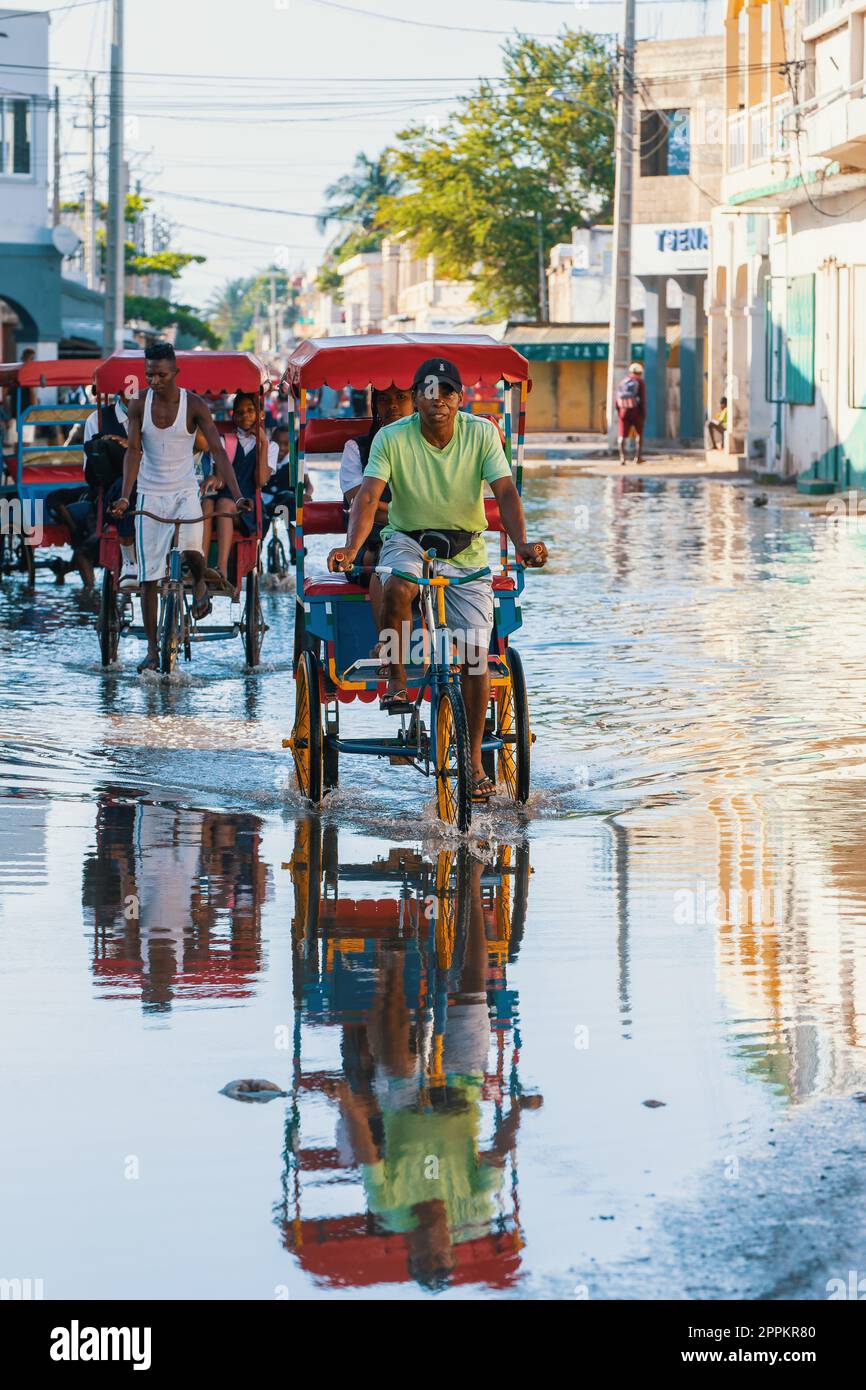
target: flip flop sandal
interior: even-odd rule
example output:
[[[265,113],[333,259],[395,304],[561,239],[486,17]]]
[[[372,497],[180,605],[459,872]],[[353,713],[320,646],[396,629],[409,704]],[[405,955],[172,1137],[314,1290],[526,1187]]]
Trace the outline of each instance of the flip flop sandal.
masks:
[[[382,661],[376,671],[376,678],[386,681],[390,679],[391,673],[390,663]],[[383,644],[378,642],[370,651],[371,658],[380,658],[382,654],[380,649]]]
[[[192,607],[192,615],[195,620],[199,621],[208,616],[212,611],[213,606],[211,598],[208,592],[203,600],[194,600]]]
[[[496,788],[492,780],[486,774],[473,777],[472,792],[472,802],[487,802],[495,794]]]
[[[395,691],[383,697],[380,702],[380,710],[392,714],[399,714],[412,711],[413,706],[408,697],[408,691],[404,688],[401,690]]]
[[[159,663],[157,658],[148,656],[141,662],[137,665],[137,672],[140,674],[150,671],[158,672],[159,668]]]

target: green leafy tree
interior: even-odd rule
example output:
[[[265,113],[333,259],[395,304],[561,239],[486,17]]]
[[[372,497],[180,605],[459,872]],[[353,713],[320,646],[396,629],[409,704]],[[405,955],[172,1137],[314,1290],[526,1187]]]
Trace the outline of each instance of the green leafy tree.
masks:
[[[475,282],[474,298],[485,310],[497,316],[534,316],[539,314],[539,234],[545,258],[552,244],[571,239],[571,228],[606,220],[610,213],[614,174],[615,67],[612,50],[605,40],[585,31],[566,31],[551,44],[522,36],[504,44],[504,77],[498,81],[483,81],[475,94],[461,100],[458,111],[438,130],[416,124],[401,133],[387,163],[404,190],[382,198],[376,218],[379,229],[410,234],[420,254],[434,254],[442,275]]]
[[[209,324],[200,317],[193,307],[160,297],[126,295],[125,300],[125,309],[127,320],[143,320],[159,332],[171,327],[176,327],[179,347],[191,347],[203,344],[212,349],[220,348],[220,340]]]

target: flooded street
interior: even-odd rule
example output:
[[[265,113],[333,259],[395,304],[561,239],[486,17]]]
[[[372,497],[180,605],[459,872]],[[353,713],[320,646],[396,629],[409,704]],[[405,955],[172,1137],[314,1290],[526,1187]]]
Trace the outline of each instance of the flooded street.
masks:
[[[0,589],[3,697],[0,839],[2,1113],[6,1120],[0,1199],[5,1265],[11,1274],[44,1280],[46,1298],[496,1297],[826,1299],[828,1282],[866,1265],[863,1167],[866,1077],[866,889],[861,802],[866,784],[866,535],[728,483],[587,478],[538,470],[527,492],[528,531],[550,545],[550,569],[528,576],[518,648],[526,664],[534,731],[533,795],[524,815],[503,800],[476,817],[468,844],[445,834],[433,815],[430,785],[409,770],[344,758],[339,792],[313,817],[297,798],[286,738],[293,714],[291,592],[266,592],[264,667],[246,675],[240,641],[205,646],[175,680],[136,677],[137,642],[121,642],[121,668],[102,673],[94,624],[96,601],[41,574],[34,594],[13,578]],[[377,727],[378,714],[353,704],[344,711],[347,732]],[[256,1077],[277,1088],[250,1099],[229,1084]],[[336,474],[317,473],[317,498],[337,497]]]

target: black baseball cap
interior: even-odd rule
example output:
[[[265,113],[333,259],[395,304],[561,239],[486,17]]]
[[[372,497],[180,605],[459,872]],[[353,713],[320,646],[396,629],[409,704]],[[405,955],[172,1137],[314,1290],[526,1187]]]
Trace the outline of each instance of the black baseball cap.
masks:
[[[463,385],[459,371],[453,362],[443,358],[430,358],[420,365],[415,374],[413,381],[412,390],[427,385],[430,380],[435,380],[440,384],[448,384],[458,392],[463,390]]]

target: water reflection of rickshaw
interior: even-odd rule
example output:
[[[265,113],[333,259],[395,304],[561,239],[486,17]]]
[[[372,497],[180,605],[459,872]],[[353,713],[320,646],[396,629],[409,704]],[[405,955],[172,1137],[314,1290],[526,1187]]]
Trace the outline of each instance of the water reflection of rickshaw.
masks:
[[[340,706],[358,700],[369,705],[383,695],[386,687],[377,672],[381,660],[370,655],[377,639],[367,592],[358,574],[307,574],[305,538],[314,534],[345,534],[345,517],[341,503],[303,502],[306,455],[334,451],[370,430],[371,419],[308,419],[308,391],[325,386],[410,387],[416,369],[434,353],[454,361],[465,383],[500,387],[505,450],[519,493],[522,489],[528,363],[515,349],[483,335],[448,338],[396,335],[311,340],[298,346],[290,358],[285,378],[290,398],[293,552],[297,575],[294,727],[284,746],[291,748],[300,792],[314,804],[337,785],[340,754],[380,757],[435,777],[437,811],[442,819],[467,830],[472,814],[471,765],[461,683],[445,621],[443,585],[476,579],[488,569],[450,580],[436,573],[436,555],[430,550],[414,627],[423,635],[423,657],[407,666],[408,705],[396,737],[347,739],[340,735]],[[488,529],[500,534],[500,572],[493,577],[495,619],[489,654],[491,700],[483,747],[486,773],[518,804],[529,796],[531,740],[527,694],[522,662],[508,640],[521,624],[519,598],[524,585],[524,567],[511,553],[495,499],[485,500]],[[423,717],[425,702],[429,703],[429,721]]]
[[[0,533],[0,576],[20,572],[33,584],[37,567],[56,569],[56,559],[36,560],[36,550],[63,548],[71,543],[69,528],[58,522],[45,522],[43,512],[47,498],[63,489],[86,488],[83,451],[79,443],[36,442],[35,431],[63,431],[67,436],[74,425],[84,423],[93,410],[93,405],[29,403],[34,390],[90,386],[98,360],[66,359],[0,365],[0,386],[6,390],[15,424],[15,447],[4,455],[0,481],[0,496],[5,504]]]
[[[190,661],[193,643],[242,638],[247,665],[257,667],[266,628],[260,600],[261,548],[263,529],[261,491],[255,488],[255,533],[234,532],[226,585],[217,571],[209,567],[205,575],[210,596],[227,596],[234,606],[243,587],[243,614],[224,624],[196,623],[191,602],[192,579],[184,569],[178,543],[178,525],[160,592],[158,639],[161,674],[171,674],[181,656]],[[272,385],[267,369],[253,354],[221,352],[178,352],[179,383],[191,392],[214,399],[239,391],[248,392],[256,401],[256,432],[264,420],[264,399]],[[104,512],[100,501],[97,529],[100,536],[99,560],[103,573],[98,632],[103,666],[116,662],[121,634],[144,638],[144,627],[133,624],[130,596],[139,592],[137,586],[119,593],[121,565],[120,541],[116,525]],[[146,391],[144,354],[127,352],[110,356],[93,375],[101,410],[115,394],[127,399]],[[232,421],[217,420],[217,427],[222,435],[233,431]]]
[[[429,1289],[457,1283],[506,1288],[519,1277],[522,1244],[515,1142],[522,1112],[541,1104],[541,1098],[524,1092],[519,1077],[520,1040],[516,993],[506,985],[507,963],[515,958],[524,926],[529,883],[527,846],[500,846],[485,865],[462,848],[430,855],[397,846],[372,863],[338,863],[336,831],[312,819],[299,823],[291,865],[296,904],[292,927],[295,1016],[293,1073],[285,1139],[282,1201],[276,1215],[285,1245],[306,1272],[330,1286],[366,1286],[414,1279]],[[301,1040],[320,1029],[340,1029],[342,1073],[304,1066]],[[336,1139],[322,1143],[321,1100],[336,1109]],[[352,1197],[350,1210],[334,1213],[334,1192]],[[481,1129],[494,1136],[482,1153]]]
[[[93,926],[92,973],[103,998],[140,998],[145,1013],[164,1012],[182,1000],[238,1000],[250,997],[262,966],[261,917],[268,890],[269,866],[260,859],[261,821],[252,814],[225,815],[103,793],[97,807],[95,850],[84,860],[82,897],[85,914]]]

